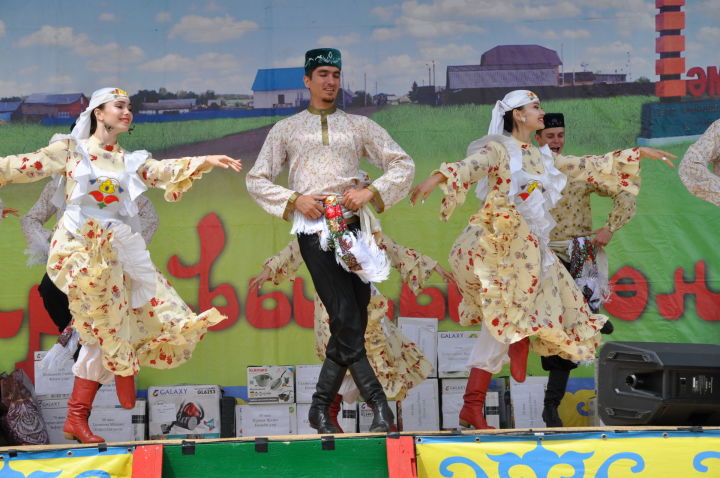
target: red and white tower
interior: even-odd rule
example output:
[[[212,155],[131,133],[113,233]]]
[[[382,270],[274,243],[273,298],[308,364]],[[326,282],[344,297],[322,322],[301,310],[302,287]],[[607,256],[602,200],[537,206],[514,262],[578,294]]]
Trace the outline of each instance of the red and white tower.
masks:
[[[656,0],[656,7],[660,10],[656,17],[656,30],[659,35],[656,41],[656,48],[659,58],[656,62],[656,74],[660,76],[660,80],[656,84],[656,94],[662,102],[670,102],[679,101],[681,97],[686,96],[686,81],[680,78],[685,71],[685,59],[682,55],[685,49],[685,38],[681,31],[685,28],[685,14],[682,10],[686,0]]]

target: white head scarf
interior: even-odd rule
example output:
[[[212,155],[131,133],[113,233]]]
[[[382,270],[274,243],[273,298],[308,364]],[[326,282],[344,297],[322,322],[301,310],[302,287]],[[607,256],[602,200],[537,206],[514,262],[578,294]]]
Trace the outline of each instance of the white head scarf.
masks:
[[[539,100],[538,96],[533,92],[528,90],[514,90],[506,94],[502,100],[498,100],[492,111],[492,116],[488,131],[488,134],[503,134],[504,114],[508,111],[521,107],[525,105]]]
[[[90,137],[91,116],[94,109],[106,103],[120,98],[129,99],[127,92],[121,89],[108,87],[97,90],[92,94],[88,107],[80,114],[73,129],[70,135],[77,140],[86,139]]]

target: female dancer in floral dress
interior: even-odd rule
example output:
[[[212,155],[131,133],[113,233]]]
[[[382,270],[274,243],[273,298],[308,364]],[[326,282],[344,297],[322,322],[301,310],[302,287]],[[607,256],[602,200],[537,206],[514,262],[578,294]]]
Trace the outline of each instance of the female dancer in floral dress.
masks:
[[[70,135],[55,135],[50,145],[35,152],[0,158],[0,185],[37,181],[55,174],[64,175],[66,210],[52,237],[46,272],[58,288],[67,294],[75,328],[79,332],[82,346],[78,360],[73,368],[75,380],[64,429],[66,438],[88,443],[104,441],[89,430],[87,422],[93,400],[100,384],[115,380],[121,406],[132,409],[135,401],[134,378],[141,365],[157,368],[175,367],[189,360],[195,347],[209,327],[226,319],[214,307],[196,316],[154,266],[139,231],[137,199],[149,186],[164,189],[166,201],[178,201],[197,179],[217,166],[241,171],[240,161],[221,155],[156,161],[145,151],[125,151],[117,142],[118,134],[130,131],[133,117],[129,97],[125,91],[115,88],[104,88],[94,92],[88,107],[80,116]]]
[[[468,157],[462,161],[445,163],[411,191],[411,203],[425,199],[439,185],[444,193],[440,218],[446,221],[457,206],[462,205],[472,184],[477,182],[477,193],[482,205],[452,247],[449,261],[463,297],[460,308],[461,323],[465,325],[484,324],[469,361],[470,375],[460,416],[460,425],[488,428],[483,413],[486,392],[491,378],[509,359],[510,344],[526,342],[533,335],[532,348],[540,356],[558,355],[572,361],[592,361],[600,340],[600,330],[607,319],[604,315],[591,313],[575,283],[548,246],[550,232],[556,223],[549,212],[558,200],[567,181],[590,181],[604,184],[611,191],[625,190],[637,195],[640,157],[666,160],[670,154],[651,148],[636,148],[615,151],[605,155],[577,157],[559,155],[554,158],[547,147],[539,148],[530,142],[531,134],[544,127],[542,110],[537,96],[529,90],[516,90],[507,94],[494,108],[488,135],[470,145]]]

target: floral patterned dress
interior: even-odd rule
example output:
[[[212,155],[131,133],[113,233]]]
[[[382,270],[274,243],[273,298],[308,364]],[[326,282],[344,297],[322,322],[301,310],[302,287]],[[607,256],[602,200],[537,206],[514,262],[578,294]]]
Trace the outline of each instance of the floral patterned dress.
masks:
[[[368,324],[365,334],[365,346],[368,359],[387,396],[396,400],[404,399],[409,389],[423,382],[431,372],[432,366],[416,345],[404,336],[393,322],[387,318],[388,306],[388,299],[373,287],[368,310]],[[438,262],[412,249],[401,246],[385,235],[381,235],[380,246],[385,249],[392,265],[400,272],[403,280],[415,294],[420,293]],[[285,280],[291,280],[303,262],[297,243],[294,239],[284,250],[266,261],[265,266],[271,269],[272,273],[270,278],[276,285]],[[330,337],[329,316],[316,293],[314,314],[315,350],[318,357],[321,361],[325,359],[325,352]],[[349,400],[347,395],[343,395],[345,401]]]
[[[136,198],[149,186],[162,188],[167,201],[178,201],[196,180],[211,169],[201,157],[156,161],[146,151],[126,152],[118,145],[103,145],[94,137],[78,142],[72,139],[59,140],[36,152],[0,158],[0,184],[33,182],[54,174],[63,174],[65,178],[66,211],[51,240],[47,271],[54,283],[68,295],[74,325],[84,345],[98,345],[102,353],[103,368],[114,374],[124,376],[136,374],[141,365],[157,368],[173,368],[189,360],[195,347],[209,328],[225,319],[214,307],[198,315],[194,314],[152,264],[142,236],[128,225],[137,212]]]
[[[720,206],[720,120],[715,120],[698,140],[689,147],[679,165],[678,173],[683,183],[690,193],[710,203]]]
[[[487,178],[487,195],[479,211],[470,218],[468,225],[453,244],[449,260],[463,297],[459,308],[461,323],[465,325],[483,324],[499,342],[509,344],[533,335],[532,349],[541,356],[557,355],[575,361],[593,360],[600,340],[599,331],[607,317],[590,312],[581,293],[563,266],[556,259],[549,264],[540,244],[549,238],[537,237],[515,204],[526,199],[528,190],[538,186],[530,184],[514,185],[518,193],[513,200],[509,195],[511,184],[510,160],[506,147],[492,140],[474,154],[459,162],[442,164],[438,171],[448,179],[441,187],[445,196],[442,201],[440,219],[447,220],[457,206],[463,204],[471,184]],[[554,165],[571,181],[584,181],[603,184],[610,191],[624,190],[634,194],[638,192],[639,153],[637,149],[617,151],[601,156],[556,156]],[[512,139],[519,144],[522,152],[522,170],[530,174],[543,174],[544,167],[540,150],[535,146]]]

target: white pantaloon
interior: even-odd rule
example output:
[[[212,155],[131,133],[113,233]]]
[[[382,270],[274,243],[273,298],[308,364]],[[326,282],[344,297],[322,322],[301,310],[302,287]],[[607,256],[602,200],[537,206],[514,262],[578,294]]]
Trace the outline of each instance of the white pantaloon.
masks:
[[[499,373],[505,363],[510,361],[508,354],[509,345],[500,342],[493,337],[487,327],[483,326],[481,330],[478,338],[472,350],[467,364],[469,368],[478,368],[494,374]]]

